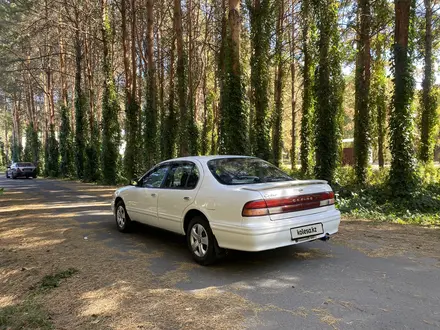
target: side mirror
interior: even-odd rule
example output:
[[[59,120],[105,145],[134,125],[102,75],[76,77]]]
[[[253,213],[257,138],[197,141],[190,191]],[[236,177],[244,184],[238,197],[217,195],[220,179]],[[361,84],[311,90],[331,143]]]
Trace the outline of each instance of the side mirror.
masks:
[[[133,186],[138,186],[138,179],[136,178],[134,178],[132,179],[130,184]]]
[[[8,164],[7,169],[11,169],[11,166],[9,165]]]

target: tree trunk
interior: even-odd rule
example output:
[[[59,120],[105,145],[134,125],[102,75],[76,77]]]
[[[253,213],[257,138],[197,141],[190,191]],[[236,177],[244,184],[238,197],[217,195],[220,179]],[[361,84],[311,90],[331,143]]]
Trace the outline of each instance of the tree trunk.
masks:
[[[365,184],[369,159],[370,137],[370,113],[369,109],[370,81],[370,19],[371,15],[370,10],[370,0],[358,0],[358,24],[359,30],[357,46],[356,76],[355,89],[355,115],[354,140],[355,162],[356,179],[361,184]]]
[[[309,173],[312,127],[311,119],[313,115],[314,107],[314,98],[313,87],[314,73],[312,52],[313,48],[311,40],[311,25],[313,20],[311,18],[311,5],[310,0],[303,0],[301,6],[301,13],[303,25],[302,28],[302,50],[304,59],[303,78],[303,98],[302,102],[301,135],[300,155],[301,165],[301,172],[305,174]]]
[[[292,10],[291,15],[292,24],[291,31],[291,67],[290,65],[291,73],[291,115],[292,119],[291,126],[291,151],[290,155],[291,165],[291,169],[294,170],[296,169],[296,110],[295,112],[296,104],[296,91],[295,87],[296,73],[296,67],[295,52],[296,42],[295,29],[296,29],[295,25],[296,21],[295,16],[295,5],[296,1],[292,0],[291,6]]]
[[[272,144],[273,156],[273,161],[275,166],[279,166],[282,155],[282,132],[283,110],[283,82],[284,78],[283,55],[283,45],[284,23],[283,25],[284,17],[284,0],[278,0],[277,9],[278,9],[278,13],[276,29],[276,36],[275,55],[277,63],[277,67],[275,71],[275,108],[273,122]]]
[[[180,0],[174,0],[174,28],[176,36],[177,46],[177,66],[176,70],[177,78],[177,86],[179,105],[179,156],[185,156],[189,155],[189,150],[188,117],[188,113],[186,105],[185,63],[183,43],[181,3]]]
[[[405,195],[413,189],[415,184],[415,167],[413,153],[412,120],[411,105],[413,97],[414,87],[413,71],[411,67],[411,60],[408,47],[410,23],[411,9],[412,0],[395,0],[395,29],[394,52],[394,103],[390,117],[390,146],[392,157],[391,167],[389,180],[392,190],[395,195]]]
[[[228,18],[231,37],[231,50],[232,72],[235,75],[240,75],[240,34],[241,30],[240,9],[240,0],[229,0],[229,14]]]
[[[432,14],[433,16],[432,0],[424,0],[425,8],[425,27],[424,62],[424,76],[422,86],[423,90],[422,99],[421,132],[420,151],[420,160],[423,162],[432,162],[434,157],[435,138],[435,129],[437,118],[437,101],[432,89],[434,79],[433,74],[433,58],[432,49],[433,45],[432,26]]]
[[[157,136],[157,103],[156,72],[154,60],[154,49],[153,45],[154,41],[153,20],[154,15],[153,10],[153,0],[147,0],[147,76],[147,89],[146,102],[144,126],[144,137],[146,164],[148,167],[153,166],[158,159]]]

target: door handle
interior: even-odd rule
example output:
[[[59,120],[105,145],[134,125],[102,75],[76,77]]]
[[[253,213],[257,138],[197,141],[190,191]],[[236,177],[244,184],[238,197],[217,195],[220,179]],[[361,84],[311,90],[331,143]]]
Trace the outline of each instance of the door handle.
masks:
[[[184,197],[183,199],[187,201],[188,201],[192,198],[188,197]]]
[[[156,197],[158,195],[155,193],[151,193],[151,194],[152,197]]]

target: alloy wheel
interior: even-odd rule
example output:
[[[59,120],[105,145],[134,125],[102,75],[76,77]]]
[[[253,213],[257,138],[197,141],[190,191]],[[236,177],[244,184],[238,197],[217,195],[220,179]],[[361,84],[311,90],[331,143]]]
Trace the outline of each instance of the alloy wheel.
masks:
[[[209,243],[208,234],[204,227],[201,224],[197,223],[191,228],[190,241],[191,247],[194,254],[199,257],[204,257],[207,252]]]

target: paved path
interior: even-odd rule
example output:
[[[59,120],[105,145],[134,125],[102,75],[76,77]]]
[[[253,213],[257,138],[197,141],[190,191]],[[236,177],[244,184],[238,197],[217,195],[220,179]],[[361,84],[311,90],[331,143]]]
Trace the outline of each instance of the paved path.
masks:
[[[232,252],[226,259],[214,266],[187,270],[188,280],[174,284],[178,289],[187,290],[215,287],[238,294],[261,308],[257,315],[246,315],[246,326],[254,329],[440,329],[440,270],[438,259],[397,257],[370,257],[343,244],[319,241],[261,253]],[[106,244],[109,250],[115,249],[119,252],[133,251],[151,253],[155,249],[165,254],[152,259],[150,270],[159,276],[174,269],[179,262],[192,262],[183,237],[144,226],[138,225],[132,234],[121,234],[117,231],[110,210],[109,190],[103,191],[98,188],[84,191],[84,184],[41,179],[31,180],[6,180],[2,174],[0,186],[7,190],[3,197],[12,196],[19,191],[23,197],[28,193],[38,194],[38,202],[45,201],[46,211],[55,214],[74,213],[77,225]],[[17,200],[26,209],[26,198]],[[0,217],[9,215],[3,211]],[[437,240],[431,244],[440,244]],[[60,204],[68,206],[55,207]]]

